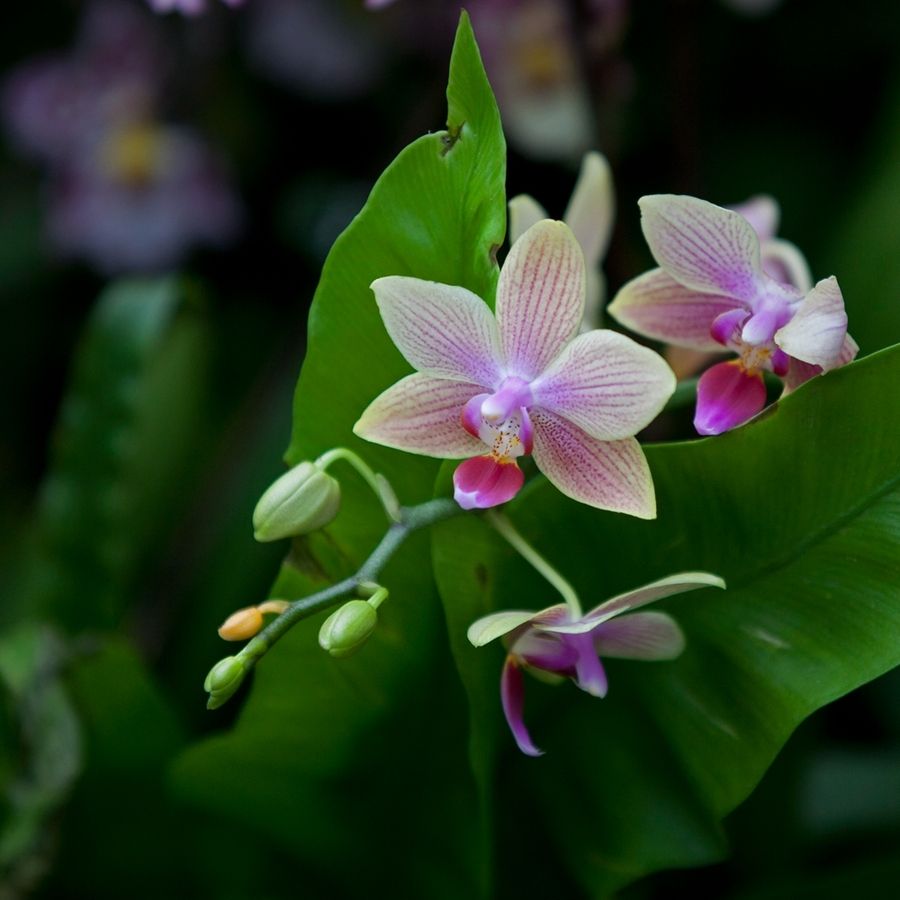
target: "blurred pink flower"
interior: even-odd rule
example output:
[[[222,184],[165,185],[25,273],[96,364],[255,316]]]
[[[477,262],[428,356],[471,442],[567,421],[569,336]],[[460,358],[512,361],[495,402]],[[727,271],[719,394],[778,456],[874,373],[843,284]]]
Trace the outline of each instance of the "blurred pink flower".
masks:
[[[201,14],[207,10],[208,6],[207,0],[148,0],[150,6],[155,12],[162,13],[177,11],[189,16],[193,16]],[[220,1],[233,8],[243,5],[244,0],[222,0]]]

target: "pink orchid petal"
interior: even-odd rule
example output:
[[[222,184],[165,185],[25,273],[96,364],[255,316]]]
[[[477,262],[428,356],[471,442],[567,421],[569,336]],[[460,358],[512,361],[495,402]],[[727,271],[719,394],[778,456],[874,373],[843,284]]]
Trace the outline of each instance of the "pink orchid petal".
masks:
[[[819,282],[807,295],[789,322],[775,334],[775,342],[789,355],[804,362],[821,366],[825,371],[837,365],[847,331],[847,317],[841,292],[836,279],[831,277]]]
[[[788,370],[784,378],[784,387],[783,396],[787,396],[807,381],[822,373],[821,367],[790,358]],[[859,349],[857,344],[851,336],[846,334],[834,369],[854,361]]]
[[[509,217],[509,241],[510,245],[514,244],[527,230],[541,220],[549,218],[547,212],[534,198],[526,194],[521,194],[510,200],[508,205]]]
[[[506,659],[501,676],[501,699],[505,717],[519,749],[527,755],[535,757],[542,755],[543,751],[537,748],[531,739],[524,722],[523,714],[524,710],[524,689],[522,672],[515,658],[510,655]]]
[[[601,624],[591,635],[597,652],[602,656],[650,661],[675,659],[685,648],[685,638],[680,628],[669,615],[659,612],[646,612],[623,616]]]
[[[615,210],[615,197],[612,185],[612,177],[608,161],[598,152],[590,152],[584,157],[577,182],[563,219],[571,229],[583,252],[586,266],[589,271],[596,268],[605,255],[611,233]]]
[[[767,240],[761,244],[761,263],[765,273],[780,283],[792,286],[805,294],[809,292],[813,286],[812,278],[807,261],[799,249],[791,242],[779,239]]]
[[[534,428],[533,454],[537,466],[562,493],[573,499],[594,507],[626,513],[640,518],[651,519],[656,515],[655,493],[648,465],[640,446],[634,438],[614,441],[599,441],[555,413],[537,407],[530,411]]]
[[[698,292],[684,287],[662,269],[654,269],[624,285],[607,309],[616,320],[638,334],[679,346],[705,351],[716,351],[722,349],[709,332],[714,321],[719,317],[734,310],[736,305],[735,298]]]
[[[454,489],[454,498],[463,509],[488,508],[507,502],[517,494],[524,482],[524,475],[514,462],[500,462],[489,456],[477,456],[462,463],[457,467],[453,475]]]
[[[564,640],[558,636],[538,630],[527,628],[510,646],[510,652],[530,667],[551,673],[567,675],[574,673],[578,654],[577,646]]]
[[[409,452],[447,459],[467,458],[483,450],[482,442],[466,432],[460,420],[464,406],[471,396],[482,390],[481,386],[436,378],[418,372],[402,379],[379,395],[368,407],[354,426],[354,433],[368,441]]]
[[[508,373],[529,381],[541,373],[577,332],[582,319],[585,300],[585,266],[582,252],[571,230],[562,222],[543,220],[532,227],[515,242],[502,268],[497,289],[496,312],[501,344],[507,364]]]
[[[738,308],[722,314],[714,320],[710,329],[710,334],[719,344],[726,346],[732,341],[736,341],[740,339],[742,326],[750,315],[745,308]]]
[[[766,401],[766,390],[761,373],[747,373],[738,360],[715,364],[701,376],[697,388],[697,403],[694,421],[695,428],[701,435],[716,435],[741,425],[762,410]]]
[[[575,338],[531,387],[536,404],[567,419],[598,440],[611,441],[633,436],[657,416],[675,389],[675,376],[659,354],[611,330],[595,330]]]
[[[767,241],[773,238],[777,232],[780,219],[780,209],[776,200],[768,195],[756,195],[744,202],[730,207],[734,211],[744,217],[751,225],[761,241]]]
[[[607,600],[591,610],[579,622],[542,625],[540,630],[562,634],[579,634],[596,629],[598,625],[624,613],[677,594],[706,587],[725,588],[725,582],[717,576],[704,572],[685,572],[669,576]]]
[[[577,651],[575,666],[575,683],[581,689],[594,696],[602,698],[606,696],[608,689],[608,683],[606,673],[595,649],[593,635],[589,634],[566,635],[562,640]]]
[[[677,281],[692,290],[727,296],[747,302],[753,302],[763,283],[758,236],[749,222],[740,214],[693,197],[670,195],[654,195],[639,199],[644,235],[656,261]]]
[[[377,279],[371,286],[388,333],[400,352],[414,368],[423,373],[439,378],[476,383],[492,389],[499,381],[501,376],[499,341],[493,316],[487,305],[477,296],[464,288],[402,276],[390,276]]]

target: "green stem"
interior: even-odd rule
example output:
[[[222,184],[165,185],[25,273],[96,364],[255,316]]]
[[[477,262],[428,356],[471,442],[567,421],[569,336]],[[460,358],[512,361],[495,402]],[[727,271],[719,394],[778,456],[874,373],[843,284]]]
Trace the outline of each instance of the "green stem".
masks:
[[[579,598],[574,588],[554,567],[531,546],[514,527],[508,518],[501,513],[489,511],[485,517],[495,530],[560,593],[571,613],[573,619],[580,619],[583,614]]]
[[[343,460],[349,463],[363,478],[381,502],[389,519],[393,522],[399,522],[401,517],[401,508],[397,497],[388,481],[381,475],[374,472],[362,458],[348,448],[338,447],[330,450],[320,456],[315,462],[318,467],[324,470],[333,463],[339,460]]]
[[[437,499],[412,507],[399,508],[399,520],[390,526],[379,544],[355,574],[316,593],[292,602],[284,612],[273,620],[248,643],[237,655],[248,668],[256,663],[276,642],[296,624],[318,612],[336,605],[341,598],[359,592],[361,587],[368,596],[372,593],[372,584],[390,559],[411,533],[463,512],[457,503],[449,499]]]

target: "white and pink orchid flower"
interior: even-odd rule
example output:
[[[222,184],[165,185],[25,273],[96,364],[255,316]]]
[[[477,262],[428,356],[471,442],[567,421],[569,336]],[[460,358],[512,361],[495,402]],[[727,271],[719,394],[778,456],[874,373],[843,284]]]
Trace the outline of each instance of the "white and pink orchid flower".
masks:
[[[724,589],[725,581],[709,573],[689,572],[671,576],[610,599],[583,615],[577,615],[566,603],[552,606],[538,612],[502,611],[483,617],[470,626],[467,639],[477,648],[501,637],[508,651],[501,677],[501,699],[505,717],[520,750],[531,757],[543,753],[535,746],[524,723],[524,690],[522,670],[529,670],[547,680],[570,678],[579,688],[594,696],[605,697],[608,687],[607,677],[600,657],[621,658],[650,661],[675,659],[682,651],[686,643],[681,629],[669,615],[659,612],[627,613],[660,599],[691,590],[712,586]]]
[[[189,16],[195,16],[204,13],[207,9],[207,0],[148,0],[150,6],[155,12],[162,13],[177,11]],[[242,5],[245,0],[221,0],[227,5],[234,8]]]
[[[808,290],[775,278],[763,267],[758,233],[742,213],[687,196],[655,195],[640,199],[643,231],[651,251],[660,266],[625,284],[607,310],[625,326],[643,335],[697,350],[716,351],[724,347],[737,352],[739,359],[714,365],[699,380],[694,424],[699,434],[718,434],[742,424],[762,410],[767,399],[762,374],[767,370],[784,379],[787,391],[815,375],[852,361],[858,349],[847,333],[847,319],[842,295],[835,277],[824,279]]]
[[[584,254],[568,225],[546,219],[534,225],[514,243],[499,276],[495,316],[484,301],[467,289],[403,276],[380,277],[372,286],[386,329],[402,355],[417,370],[376,397],[353,428],[358,436],[386,446],[438,458],[465,459],[454,474],[455,498],[464,509],[493,507],[514,497],[525,479],[515,460],[532,453],[537,466],[560,491],[579,502],[644,518],[655,518],[655,499],[649,467],[635,435],[659,413],[676,386],[673,373],[658,354],[613,331],[597,330],[578,336],[585,300]]]
[[[587,331],[597,327],[605,295],[605,282],[601,267],[609,242],[615,214],[615,198],[610,167],[605,157],[598,152],[590,152],[584,156],[576,185],[563,219],[572,230],[582,249],[586,265],[586,299],[581,331]],[[543,207],[531,195],[519,194],[509,202],[509,237],[512,244],[533,224],[548,217]]]

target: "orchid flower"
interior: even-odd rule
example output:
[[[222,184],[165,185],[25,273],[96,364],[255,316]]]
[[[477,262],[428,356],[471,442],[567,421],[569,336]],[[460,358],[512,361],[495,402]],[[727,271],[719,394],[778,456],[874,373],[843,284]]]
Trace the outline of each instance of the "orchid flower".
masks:
[[[658,414],[674,389],[674,375],[658,354],[613,331],[597,330],[578,336],[585,298],[585,269],[582,250],[566,224],[545,219],[532,226],[513,245],[498,278],[495,318],[486,303],[466,289],[399,275],[377,279],[372,285],[384,324],[395,345],[417,372],[394,384],[371,403],[353,429],[357,435],[375,443],[428,456],[466,460],[454,472],[455,499],[464,509],[493,507],[514,497],[525,479],[515,460],[532,453],[537,466],[560,491],[579,502],[644,518],[655,517],[655,498],[648,464],[634,435]]]
[[[541,755],[524,724],[523,669],[550,680],[572,679],[579,688],[596,697],[605,697],[608,688],[607,677],[600,656],[641,660],[671,660],[680,655],[686,643],[682,631],[670,615],[660,612],[627,613],[657,600],[687,591],[710,586],[725,588],[723,579],[704,572],[690,572],[671,576],[610,599],[581,616],[567,604],[558,604],[537,612],[505,611],[490,614],[473,623],[468,630],[468,640],[477,648],[501,637],[508,651],[501,677],[501,699],[505,717],[520,750],[531,757]]]
[[[207,10],[207,0],[149,0],[149,4],[153,11],[161,13],[165,13],[173,11],[178,11],[186,15],[193,16],[201,14]],[[244,0],[221,0],[227,5],[231,7],[237,7],[243,4]]]
[[[763,409],[767,398],[762,373],[768,370],[783,379],[789,391],[811,377],[852,360],[858,348],[847,334],[847,318],[840,289],[834,276],[821,281],[807,291],[772,277],[762,266],[759,236],[744,215],[689,196],[657,195],[641,198],[642,227],[650,249],[660,266],[624,285],[607,310],[621,323],[643,335],[698,350],[716,351],[724,347],[737,352],[739,359],[714,365],[703,374],[698,385],[694,425],[700,434],[718,434],[742,424]]]
[[[583,251],[586,264],[586,299],[581,331],[589,331],[597,325],[605,294],[605,283],[601,268],[601,264],[607,249],[614,219],[615,201],[610,168],[605,157],[595,151],[585,155],[577,182],[563,220],[571,228]],[[510,243],[514,243],[531,225],[547,217],[547,213],[539,203],[527,194],[520,194],[509,202]]]

